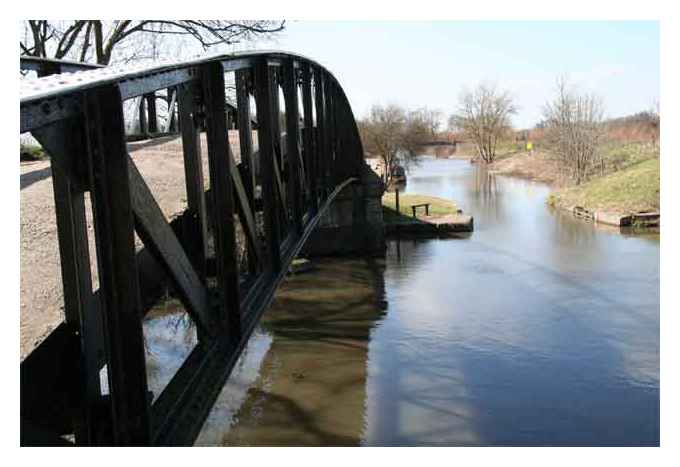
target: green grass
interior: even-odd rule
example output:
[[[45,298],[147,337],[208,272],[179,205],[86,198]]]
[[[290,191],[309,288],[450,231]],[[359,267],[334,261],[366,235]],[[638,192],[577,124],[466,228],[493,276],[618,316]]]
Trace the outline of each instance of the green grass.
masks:
[[[386,192],[383,196],[382,200],[384,220],[388,222],[412,220],[412,211],[411,206],[415,204],[430,203],[429,210],[430,216],[440,216],[456,214],[457,210],[457,205],[452,201],[440,198],[422,195],[410,194],[400,194],[400,213],[397,215],[395,201],[395,193],[391,192]],[[417,216],[424,216],[424,208],[417,208]]]
[[[44,160],[48,158],[47,154],[45,152],[41,147],[33,145],[20,144],[20,161],[35,161]]]
[[[659,148],[648,142],[634,142],[630,143],[610,142],[603,145],[601,149],[606,168],[606,172],[609,173],[626,168],[647,160],[658,158],[659,154]]]
[[[586,183],[568,188],[552,194],[548,200],[548,204],[567,206],[581,206],[592,211],[604,211],[615,212],[623,214],[660,209],[659,191],[660,187],[660,166],[658,157],[635,163],[608,175],[593,179]],[[635,154],[628,159],[641,156]]]

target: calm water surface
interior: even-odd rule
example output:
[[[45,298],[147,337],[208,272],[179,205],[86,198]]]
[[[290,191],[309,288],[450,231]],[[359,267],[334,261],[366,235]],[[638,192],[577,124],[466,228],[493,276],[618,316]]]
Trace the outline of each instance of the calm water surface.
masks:
[[[541,184],[488,174],[464,161],[432,161],[414,172],[405,191],[455,199],[475,220],[475,231],[469,239],[390,243],[385,274],[386,299],[389,305],[385,319],[372,331],[369,363],[366,444],[599,445],[659,444],[659,235],[633,238],[599,229],[559,212],[549,212],[544,203],[550,189]]]
[[[317,274],[303,274],[285,282],[203,428],[197,444],[226,445],[654,445],[659,444],[659,235],[629,236],[595,227],[545,207],[548,188],[542,184],[489,174],[463,160],[429,160],[413,171],[404,191],[452,199],[475,218],[475,232],[467,239],[389,241],[385,260],[331,260],[319,262]]]

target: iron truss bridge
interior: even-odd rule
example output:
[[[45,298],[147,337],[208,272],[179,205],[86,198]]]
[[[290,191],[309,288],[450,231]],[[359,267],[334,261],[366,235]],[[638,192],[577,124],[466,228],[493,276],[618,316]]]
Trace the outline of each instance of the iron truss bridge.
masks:
[[[23,58],[20,68],[36,70],[41,77],[21,80],[20,132],[30,132],[50,155],[64,299],[64,320],[21,364],[21,445],[191,445],[252,332],[293,260],[325,211],[344,188],[358,183],[365,164],[357,127],[348,101],[336,78],[321,65],[303,56],[271,51],[217,56],[198,60],[145,67],[95,67],[69,62]],[[155,94],[160,91],[174,96],[182,144],[188,208],[169,223],[127,151],[123,101]],[[148,388],[142,321],[146,313],[170,291],[178,297],[197,326],[198,343],[160,394],[151,395]],[[236,114],[241,158],[237,164],[229,144],[225,75],[233,72],[236,86]],[[93,292],[86,219],[86,201],[92,207],[99,288]],[[204,186],[200,138],[201,128],[206,132],[210,190]],[[252,123],[257,121],[258,151],[254,151]],[[280,89],[285,103],[285,120],[281,118]],[[135,232],[144,245],[140,251],[135,249]],[[103,389],[100,374],[104,367],[107,375]],[[254,98],[256,115],[251,115],[250,98]]]

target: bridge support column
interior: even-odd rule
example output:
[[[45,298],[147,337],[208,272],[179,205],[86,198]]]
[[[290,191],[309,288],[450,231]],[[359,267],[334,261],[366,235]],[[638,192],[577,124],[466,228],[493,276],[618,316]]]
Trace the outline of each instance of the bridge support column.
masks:
[[[379,256],[384,254],[385,250],[384,227],[383,221],[381,199],[384,192],[384,186],[380,178],[364,163],[360,181],[347,186],[336,198],[311,234],[302,251],[303,256],[338,256],[360,254]]]

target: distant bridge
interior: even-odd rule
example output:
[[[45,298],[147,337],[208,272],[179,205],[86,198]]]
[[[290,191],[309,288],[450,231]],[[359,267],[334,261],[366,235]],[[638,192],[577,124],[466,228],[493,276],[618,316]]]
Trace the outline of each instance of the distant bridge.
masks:
[[[459,142],[460,141],[453,140],[455,141],[439,140],[432,140],[434,141],[429,141],[422,143],[422,146],[451,146],[456,147]]]
[[[20,132],[31,132],[50,155],[64,296],[64,320],[21,364],[21,445],[191,445],[252,332],[293,260],[302,248],[314,243],[366,251],[379,249],[382,235],[379,201],[383,187],[364,163],[361,143],[351,108],[338,80],[322,66],[306,57],[280,52],[243,53],[138,69],[107,67],[79,71],[78,63],[22,58],[21,68],[37,70],[41,78],[21,80]],[[168,90],[181,132],[188,208],[169,224],[126,148],[123,101],[147,95],[153,101],[158,90]],[[144,316],[172,287],[197,326],[199,342],[154,403],[148,389],[142,323]],[[237,92],[236,111],[241,159],[237,164],[229,144],[224,73],[234,73]],[[99,287],[93,294],[86,219],[86,192],[93,212]],[[201,127],[207,134],[210,190],[205,191],[199,137]],[[236,223],[245,232],[246,266],[237,255]],[[258,151],[253,150],[250,94],[256,100]],[[285,107],[285,132],[280,127],[279,86],[283,92]],[[109,391],[103,390],[99,374],[105,366]],[[143,241],[144,248],[136,253],[134,233]]]
[[[433,140],[422,143],[423,146],[451,146],[455,148],[457,146],[463,142],[463,141],[456,140],[458,139],[452,141],[444,139],[440,139],[436,140]]]

